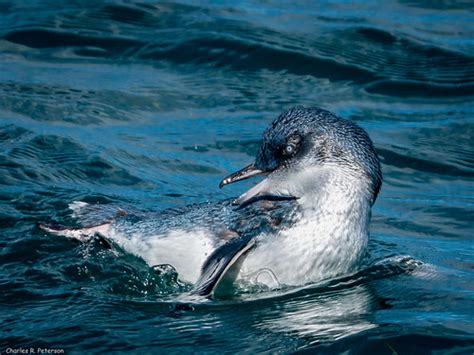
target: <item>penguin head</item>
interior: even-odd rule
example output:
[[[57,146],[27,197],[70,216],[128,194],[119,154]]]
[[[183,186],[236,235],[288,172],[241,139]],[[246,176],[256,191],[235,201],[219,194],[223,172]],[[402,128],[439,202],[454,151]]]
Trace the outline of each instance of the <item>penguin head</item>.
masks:
[[[225,185],[256,176],[267,176],[264,180],[235,200],[235,204],[247,204],[257,198],[282,199],[289,199],[300,198],[309,192],[317,190],[320,173],[326,171],[331,171],[332,176],[342,176],[358,180],[364,187],[371,204],[375,202],[382,183],[382,177],[380,163],[372,142],[367,133],[360,127],[351,121],[337,117],[328,111],[318,108],[310,108],[294,107],[278,116],[265,131],[254,162],[240,170],[228,176],[221,181],[220,187]]]

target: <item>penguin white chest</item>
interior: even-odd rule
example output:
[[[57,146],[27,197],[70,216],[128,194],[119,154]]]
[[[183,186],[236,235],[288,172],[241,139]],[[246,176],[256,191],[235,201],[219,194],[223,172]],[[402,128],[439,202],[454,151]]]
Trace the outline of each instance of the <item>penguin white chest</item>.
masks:
[[[254,282],[264,283],[271,287],[283,285],[302,285],[315,282],[351,272],[358,266],[367,246],[368,236],[368,224],[370,213],[370,207],[358,206],[357,210],[345,208],[337,209],[332,204],[331,208],[321,208],[312,212],[308,217],[303,216],[299,221],[290,228],[282,230],[274,235],[263,235],[258,238],[257,245],[247,256],[243,263],[239,277]]]

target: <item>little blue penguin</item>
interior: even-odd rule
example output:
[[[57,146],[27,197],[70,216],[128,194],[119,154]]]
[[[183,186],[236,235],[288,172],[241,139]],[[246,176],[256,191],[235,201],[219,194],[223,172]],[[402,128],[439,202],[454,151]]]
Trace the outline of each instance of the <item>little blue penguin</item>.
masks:
[[[193,295],[212,297],[216,291],[232,285],[238,280],[263,284],[271,288],[306,285],[355,271],[363,258],[368,242],[371,209],[381,188],[382,178],[380,163],[368,134],[356,124],[319,108],[294,107],[278,116],[265,131],[254,162],[221,180],[220,187],[246,179],[259,176],[265,178],[238,198],[214,203],[209,202],[149,213],[140,213],[80,202],[71,203],[71,207],[84,228],[72,229],[49,224],[39,226],[48,233],[74,238],[85,241],[95,236],[99,236],[142,258],[150,265],[171,265],[178,273],[180,279],[194,284]],[[108,209],[114,210],[106,219]]]

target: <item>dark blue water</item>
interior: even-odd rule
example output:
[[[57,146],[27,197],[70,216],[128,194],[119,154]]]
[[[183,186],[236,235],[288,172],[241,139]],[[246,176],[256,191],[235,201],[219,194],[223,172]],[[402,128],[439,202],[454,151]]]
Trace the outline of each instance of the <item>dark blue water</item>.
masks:
[[[474,119],[474,4],[469,1],[335,1],[291,3],[281,2],[236,2],[74,1],[0,0],[0,350],[36,347],[60,348],[70,352],[130,351],[137,352],[309,352],[377,354],[470,353],[474,352],[474,229]],[[370,133],[383,163],[384,185],[373,212],[368,260],[358,274],[289,292],[243,292],[230,299],[183,306],[176,300],[190,288],[170,274],[156,272],[142,260],[123,251],[106,249],[100,242],[81,243],[47,235],[36,227],[38,221],[72,222],[67,205],[75,200],[106,204],[112,203],[139,210],[156,210],[197,202],[221,200],[241,193],[252,183],[244,183],[219,191],[220,178],[252,161],[264,127],[279,113],[295,104],[324,107],[363,126]]]

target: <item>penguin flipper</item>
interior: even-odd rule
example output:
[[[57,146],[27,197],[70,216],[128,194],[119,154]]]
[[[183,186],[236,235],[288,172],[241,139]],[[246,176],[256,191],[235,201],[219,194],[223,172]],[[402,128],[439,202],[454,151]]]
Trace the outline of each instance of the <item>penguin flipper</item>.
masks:
[[[190,294],[194,295],[208,297],[212,297],[217,288],[222,284],[227,283],[232,283],[235,279],[239,271],[240,265],[246,254],[256,243],[255,238],[249,238],[235,237],[227,243],[216,249],[207,259],[203,265],[201,275]]]

